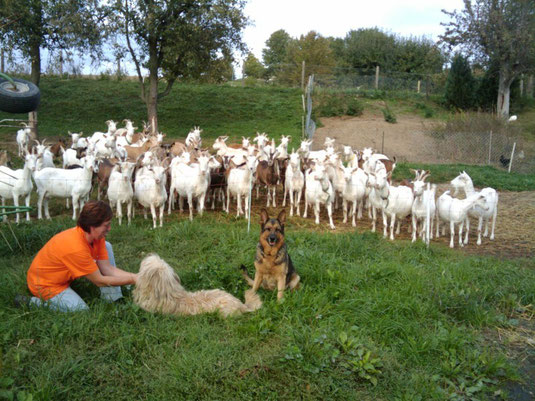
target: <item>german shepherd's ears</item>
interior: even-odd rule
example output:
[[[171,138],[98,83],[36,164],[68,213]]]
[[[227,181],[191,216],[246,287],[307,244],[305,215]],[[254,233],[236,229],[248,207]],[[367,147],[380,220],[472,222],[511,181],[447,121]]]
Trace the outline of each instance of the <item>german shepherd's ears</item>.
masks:
[[[279,214],[277,218],[282,226],[284,226],[286,217],[286,212],[283,208]]]
[[[269,219],[269,216],[267,210],[263,208],[262,210],[261,208],[260,221],[260,225],[263,226],[266,224]]]
[[[269,217],[267,210],[263,208],[261,211],[260,218],[260,222],[261,226],[264,226],[270,218]],[[278,214],[277,218],[282,226],[284,226],[286,218],[286,212],[284,209]]]

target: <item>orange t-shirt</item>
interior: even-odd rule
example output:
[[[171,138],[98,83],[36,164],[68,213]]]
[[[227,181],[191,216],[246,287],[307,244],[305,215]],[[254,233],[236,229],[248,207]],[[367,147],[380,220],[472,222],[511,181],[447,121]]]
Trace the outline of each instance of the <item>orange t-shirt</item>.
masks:
[[[34,295],[45,300],[49,299],[60,293],[69,287],[70,283],[75,279],[95,272],[98,268],[95,260],[107,260],[108,256],[104,238],[94,241],[92,246],[88,243],[83,229],[77,226],[59,233],[50,239],[35,257],[28,271],[27,278],[28,287]]]

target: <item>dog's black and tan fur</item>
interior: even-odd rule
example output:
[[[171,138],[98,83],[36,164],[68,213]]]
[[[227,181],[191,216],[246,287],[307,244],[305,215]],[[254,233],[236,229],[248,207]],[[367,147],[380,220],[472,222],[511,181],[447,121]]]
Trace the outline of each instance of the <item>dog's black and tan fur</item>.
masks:
[[[285,240],[284,229],[286,214],[285,210],[281,211],[276,219],[269,217],[266,210],[262,208],[261,215],[261,230],[259,242],[256,251],[256,256],[254,264],[256,270],[254,280],[250,278],[244,265],[242,265],[243,275],[248,284],[252,286],[253,294],[261,287],[269,290],[278,289],[277,297],[279,301],[282,297],[286,288],[293,289],[299,286],[300,277],[296,272],[286,246]]]

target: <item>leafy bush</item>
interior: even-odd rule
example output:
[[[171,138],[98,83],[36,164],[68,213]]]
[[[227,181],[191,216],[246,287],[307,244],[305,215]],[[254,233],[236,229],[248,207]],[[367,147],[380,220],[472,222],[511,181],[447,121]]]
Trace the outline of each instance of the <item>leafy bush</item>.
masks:
[[[425,103],[418,102],[415,104],[415,108],[420,111],[422,111],[425,118],[430,118],[434,116],[435,115],[435,111],[429,105]]]
[[[465,110],[473,108],[475,101],[474,94],[476,87],[476,82],[472,74],[470,66],[468,61],[465,57],[458,53],[454,57],[451,68],[446,82],[445,95],[446,102],[450,107]]]
[[[347,115],[354,116],[362,115],[363,111],[363,106],[354,93],[348,92],[337,92],[317,91],[314,95],[314,99],[317,104],[315,107],[315,111],[319,117],[331,117]]]
[[[385,121],[390,123],[394,124],[398,121],[397,120],[394,114],[390,109],[385,100],[385,108],[383,109],[382,110]]]

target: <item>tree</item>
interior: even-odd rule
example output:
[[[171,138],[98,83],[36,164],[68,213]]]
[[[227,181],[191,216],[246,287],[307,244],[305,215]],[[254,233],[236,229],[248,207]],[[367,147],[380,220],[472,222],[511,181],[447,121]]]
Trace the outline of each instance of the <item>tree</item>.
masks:
[[[534,68],[535,60],[535,2],[531,0],[464,0],[464,9],[459,12],[455,11],[451,12],[442,11],[453,20],[448,23],[444,24],[447,28],[445,34],[441,36],[442,42],[450,46],[460,46],[476,59],[488,64],[491,60],[498,64],[499,74],[497,105],[497,113],[506,118],[509,114],[510,92],[512,81],[522,73]]]
[[[41,49],[46,47],[50,52],[63,51],[67,52],[67,57],[72,49],[97,54],[103,38],[103,31],[100,27],[100,23],[104,17],[104,8],[99,6],[98,2],[90,2],[82,0],[0,0],[0,32],[3,36],[3,41],[9,48],[18,50],[31,61],[31,81],[39,86],[41,70]]]
[[[200,78],[224,58],[229,58],[233,49],[244,50],[241,34],[248,21],[243,12],[244,2],[240,0],[117,0],[117,9],[119,13],[117,21],[124,31],[128,48],[135,65],[141,90],[140,97],[146,103],[148,118],[154,133],[158,131],[157,110],[158,101],[169,94],[176,80],[180,78]],[[148,68],[148,80],[143,80],[142,67]],[[158,85],[161,78],[166,82],[164,89],[160,93]]]
[[[265,69],[264,67],[252,52],[250,52],[245,60],[243,64],[243,76],[246,77],[258,78],[262,78],[265,73]]]
[[[471,109],[474,105],[474,96],[476,88],[476,82],[473,76],[468,60],[459,53],[454,57],[446,82],[445,93],[445,98],[446,102],[449,106],[464,110]]]
[[[377,66],[388,70],[392,63],[391,59],[395,53],[395,36],[384,33],[377,28],[362,29],[349,31],[344,39],[344,45],[343,56],[345,60],[352,68],[361,69],[370,73],[374,73]]]
[[[421,75],[441,72],[446,60],[445,56],[435,43],[425,37],[419,38],[413,36],[406,38],[400,37],[395,40],[395,52],[392,60],[393,64],[390,68],[396,71]]]
[[[302,66],[302,62],[305,61],[306,75],[317,74],[330,74],[335,64],[335,62],[330,45],[330,40],[318,34],[314,31],[310,31],[307,35],[303,35],[297,40],[292,40],[288,45],[284,68],[280,72],[279,77],[282,82],[292,85],[299,85],[301,80]]]
[[[281,29],[272,33],[268,40],[265,42],[266,46],[262,51],[262,56],[264,64],[266,67],[266,74],[269,78],[275,75],[277,75],[286,59],[288,45],[292,39],[286,31]]]

